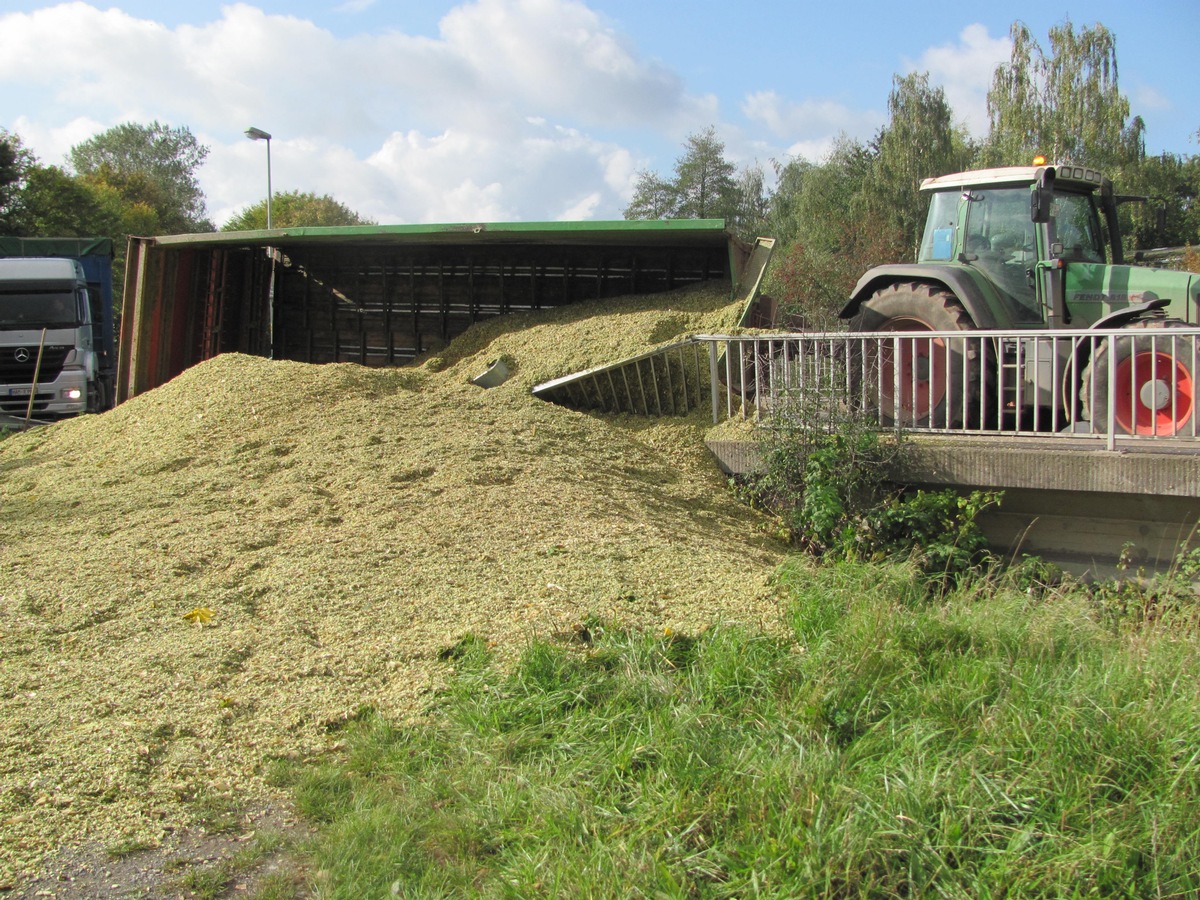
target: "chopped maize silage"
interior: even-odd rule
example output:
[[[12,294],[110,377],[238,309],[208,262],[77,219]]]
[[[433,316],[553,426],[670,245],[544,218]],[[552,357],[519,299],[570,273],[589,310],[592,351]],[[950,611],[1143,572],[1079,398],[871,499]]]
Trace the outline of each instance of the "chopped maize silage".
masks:
[[[529,389],[539,382],[629,356],[692,332],[730,330],[740,312],[719,289],[700,287],[665,295],[632,297],[492,320],[459,337],[441,356],[409,369],[374,370],[352,365],[313,366],[235,355],[217,357],[103,415],[78,418],[0,441],[0,881],[29,874],[49,850],[78,843],[149,844],[196,819],[196,808],[273,796],[264,778],[270,758],[325,751],[338,740],[337,728],[365,705],[396,719],[419,716],[448,667],[438,654],[468,633],[489,640],[504,654],[516,653],[531,636],[566,632],[588,616],[640,627],[695,631],[722,620],[771,625],[777,620],[770,578],[786,549],[769,538],[756,514],[735,502],[702,443],[707,414],[661,420],[583,414],[533,398]],[[502,356],[515,377],[488,391],[468,381]]]

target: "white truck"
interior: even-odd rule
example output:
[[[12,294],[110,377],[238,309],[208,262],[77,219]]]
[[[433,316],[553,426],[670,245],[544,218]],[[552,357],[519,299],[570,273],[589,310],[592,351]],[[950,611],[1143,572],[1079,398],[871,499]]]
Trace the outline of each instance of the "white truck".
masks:
[[[115,333],[111,284],[111,242],[106,239],[20,239],[0,238],[0,414],[16,417],[45,419],[106,410],[113,406],[115,391]]]

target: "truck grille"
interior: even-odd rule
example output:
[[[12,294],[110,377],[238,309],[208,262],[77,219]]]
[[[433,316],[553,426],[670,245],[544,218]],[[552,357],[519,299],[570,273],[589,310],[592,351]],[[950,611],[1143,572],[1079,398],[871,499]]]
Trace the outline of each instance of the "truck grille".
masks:
[[[18,416],[24,416],[27,411],[40,412],[46,409],[50,402],[54,401],[54,392],[45,393],[39,392],[35,397],[31,408],[28,396],[18,397],[9,397],[0,393],[0,413]]]
[[[17,384],[27,385],[33,381],[38,359],[38,345],[15,347],[0,347],[0,386]],[[62,369],[64,361],[71,347],[56,345],[47,345],[42,350],[42,357],[38,380],[39,384],[46,384],[57,379]],[[5,393],[4,388],[0,387],[0,393]]]

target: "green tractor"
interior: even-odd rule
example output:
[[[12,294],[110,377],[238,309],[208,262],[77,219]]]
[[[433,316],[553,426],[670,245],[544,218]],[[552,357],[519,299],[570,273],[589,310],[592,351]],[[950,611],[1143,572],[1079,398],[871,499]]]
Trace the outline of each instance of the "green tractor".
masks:
[[[1200,275],[1124,265],[1117,216],[1118,203],[1138,198],[1115,196],[1111,182],[1093,170],[1074,165],[1036,165],[964,172],[925,180],[920,188],[932,197],[917,264],[874,267],[860,279],[840,316],[860,332],[1003,332],[999,335],[879,341],[868,352],[874,357],[858,371],[874,373],[870,396],[884,421],[920,427],[1103,431],[1111,424],[1116,433],[1165,435],[1196,434],[1194,385],[1197,354],[1195,339],[1163,330],[1194,325],[1200,320]],[[1036,329],[1123,330],[1119,336],[1029,340],[1020,335]]]

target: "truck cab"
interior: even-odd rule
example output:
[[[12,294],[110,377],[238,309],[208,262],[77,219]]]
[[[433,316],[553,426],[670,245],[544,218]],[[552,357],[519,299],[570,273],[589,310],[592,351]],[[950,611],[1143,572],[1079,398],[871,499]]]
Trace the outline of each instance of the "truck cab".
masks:
[[[63,258],[0,258],[0,412],[19,417],[34,412],[40,417],[63,416],[85,412],[97,402],[96,384],[98,371],[95,330],[85,274],[79,260]]]

